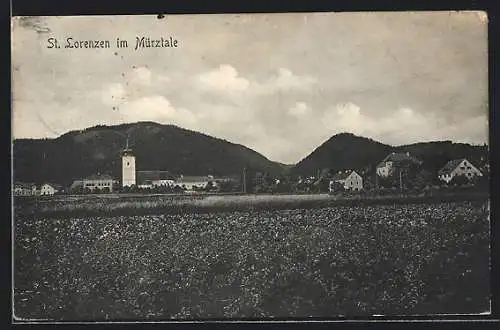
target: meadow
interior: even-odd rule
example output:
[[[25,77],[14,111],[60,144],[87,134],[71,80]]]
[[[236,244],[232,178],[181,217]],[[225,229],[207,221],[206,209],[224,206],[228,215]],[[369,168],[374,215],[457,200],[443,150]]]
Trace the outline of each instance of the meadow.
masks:
[[[396,193],[381,195],[369,195],[361,193],[353,194],[255,194],[208,194],[204,193],[190,194],[114,194],[63,195],[17,198],[14,203],[15,213],[21,215],[51,217],[122,216],[166,214],[203,213],[221,212],[320,208],[338,206],[375,205],[417,203],[438,204],[444,202],[452,202],[472,200],[486,201],[490,195],[484,192],[465,191],[460,192],[453,191],[449,193],[440,192],[430,195],[422,194],[404,195]]]
[[[168,214],[49,217],[26,213],[15,217],[14,300],[15,316],[27,319],[79,320],[267,318],[308,318],[363,317],[379,314],[395,316],[400,315],[478,313],[489,311],[490,276],[489,271],[489,216],[486,201],[455,201],[457,202],[334,206],[288,209],[260,209],[217,212]]]

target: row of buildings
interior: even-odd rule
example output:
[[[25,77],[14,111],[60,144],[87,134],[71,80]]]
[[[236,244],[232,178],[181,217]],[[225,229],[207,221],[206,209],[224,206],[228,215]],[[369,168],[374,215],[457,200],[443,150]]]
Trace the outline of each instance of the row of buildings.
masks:
[[[383,159],[376,167],[376,178],[386,179],[395,175],[404,173],[404,169],[414,166],[417,167],[424,163],[409,153],[398,153],[392,152]],[[438,172],[437,176],[440,181],[447,184],[457,177],[462,177],[471,180],[477,177],[482,177],[483,173],[467,159],[463,158],[448,161]],[[346,190],[356,190],[358,191],[363,189],[363,178],[361,174],[354,170],[347,170],[345,171],[340,171],[333,176],[330,180],[330,191],[333,191],[335,186],[339,184]],[[489,170],[489,166],[486,166],[485,170]]]
[[[13,192],[15,196],[26,196],[49,195],[53,195],[63,190],[63,188],[61,185],[54,183],[44,183],[39,187],[33,183],[29,183],[15,182]]]
[[[215,177],[211,175],[199,176],[194,176],[174,175],[168,171],[162,170],[146,170],[138,171],[136,168],[136,159],[127,143],[126,147],[122,153],[122,179],[118,180],[107,174],[96,173],[82,179],[74,180],[72,184],[68,187],[64,187],[58,184],[48,182],[43,184],[39,188],[33,183],[24,183],[18,182],[14,184],[14,195],[19,196],[52,195],[61,192],[90,192],[95,191],[108,192],[112,192],[120,188],[127,188],[136,187],[142,189],[152,189],[160,187],[178,188],[184,191],[191,192],[207,188],[210,185],[215,188],[223,182],[234,180],[234,178],[226,177]]]
[[[121,190],[133,187],[143,189],[153,189],[161,187],[177,188],[189,192],[205,189],[210,185],[215,189],[224,182],[240,180],[238,178],[206,176],[194,176],[174,175],[168,171],[162,170],[145,170],[137,171],[136,166],[136,159],[127,142],[127,146],[122,152],[121,158],[122,162],[122,179],[118,180],[107,174],[94,174],[82,179],[75,180],[69,187],[63,187],[59,184],[47,182],[38,187],[32,183],[14,183],[14,196],[52,195],[61,192],[90,192],[94,191],[107,192],[112,192],[116,190]],[[393,152],[385,157],[376,167],[376,177],[382,180],[404,172],[400,169],[423,165],[421,161],[408,153],[397,153]],[[448,183],[459,175],[469,179],[484,175],[481,171],[468,160],[464,158],[450,161],[438,171],[437,176],[442,182]],[[356,170],[342,170],[329,177],[329,190],[332,191],[340,185],[345,190],[364,190],[363,175],[366,174]],[[298,183],[305,182],[317,180],[318,178],[311,177],[304,179],[299,179]],[[279,180],[275,178],[275,183],[279,185]]]

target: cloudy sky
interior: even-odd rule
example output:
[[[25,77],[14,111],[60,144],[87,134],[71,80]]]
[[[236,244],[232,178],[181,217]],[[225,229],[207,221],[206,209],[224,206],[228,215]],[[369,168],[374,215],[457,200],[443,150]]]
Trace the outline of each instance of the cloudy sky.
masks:
[[[487,143],[488,129],[487,18],[479,12],[400,13],[343,13],[208,15],[179,15],[158,19],[154,16],[46,17],[12,19],[13,93],[13,138],[56,137],[69,131],[102,124],[106,125],[147,120],[184,127],[248,146],[273,160],[288,163],[296,163],[335,133],[350,132],[394,145],[433,140],[449,140],[478,144]],[[49,37],[57,38],[62,45],[68,36],[76,40],[111,40],[111,49],[47,49]],[[136,36],[178,39],[178,48],[154,48],[134,50]],[[129,41],[129,48],[115,48],[116,37]]]

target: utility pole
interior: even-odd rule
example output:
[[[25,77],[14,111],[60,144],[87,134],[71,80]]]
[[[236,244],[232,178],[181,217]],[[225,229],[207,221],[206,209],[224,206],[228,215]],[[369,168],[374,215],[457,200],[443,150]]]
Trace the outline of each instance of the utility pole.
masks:
[[[403,170],[399,169],[399,178],[400,188],[401,194],[403,189],[402,182],[402,171]]]
[[[243,170],[243,180],[242,180],[243,193],[246,193],[247,192],[247,188],[246,185],[247,187],[246,176],[246,167],[244,167]]]

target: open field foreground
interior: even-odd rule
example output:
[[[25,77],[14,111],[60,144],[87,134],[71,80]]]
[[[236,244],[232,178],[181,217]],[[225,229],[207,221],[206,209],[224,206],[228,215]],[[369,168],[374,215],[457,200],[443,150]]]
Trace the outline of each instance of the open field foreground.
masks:
[[[22,318],[67,320],[122,319],[259,318],[365,316],[376,314],[394,315],[450,313],[479,313],[489,311],[489,218],[485,202],[457,202],[436,204],[381,205],[199,214],[54,218],[19,216],[15,219],[15,315]]]
[[[17,198],[14,204],[16,214],[29,215],[36,215],[46,217],[111,216],[119,216],[197,213],[239,211],[270,210],[321,208],[337,206],[356,206],[360,204],[367,205],[423,203],[433,204],[445,202],[472,201],[486,201],[490,198],[487,192],[466,192],[441,193],[433,195],[403,195],[395,194],[379,196],[357,195],[299,194],[260,194],[256,195],[248,194],[119,194],[43,196],[35,198]]]

